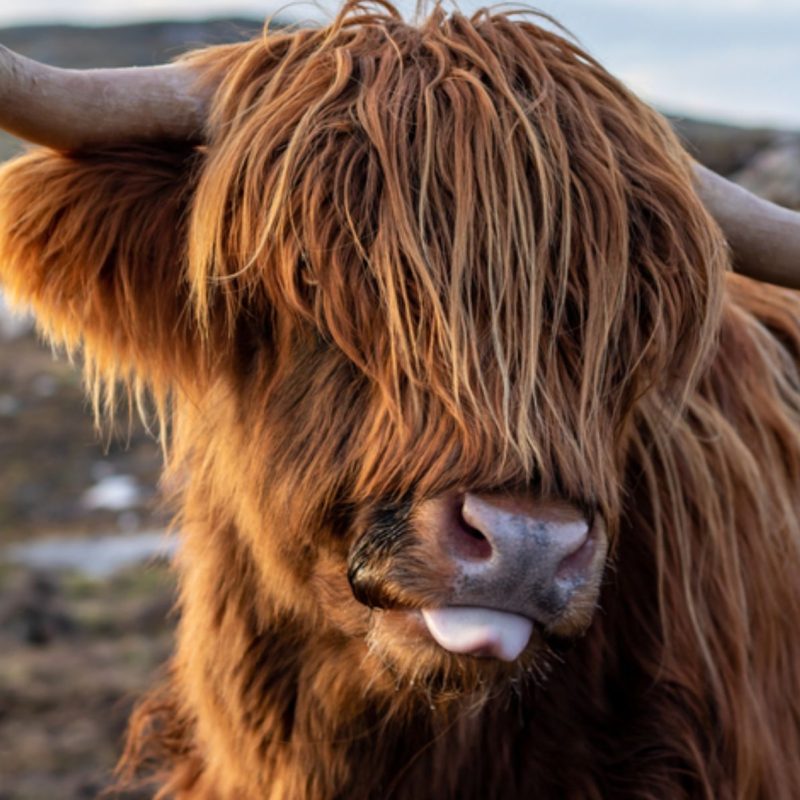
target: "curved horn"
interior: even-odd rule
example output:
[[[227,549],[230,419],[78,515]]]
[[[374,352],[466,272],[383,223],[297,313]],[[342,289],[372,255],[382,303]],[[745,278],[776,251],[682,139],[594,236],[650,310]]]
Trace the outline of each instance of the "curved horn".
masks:
[[[154,67],[78,71],[51,67],[26,58],[0,46],[0,128],[28,141],[61,150],[76,149],[93,145],[135,140],[164,138],[192,140],[198,138],[204,126],[207,97],[196,85],[195,75],[189,67],[180,63]]]
[[[736,271],[753,278],[800,290],[800,214],[764,200],[695,162],[694,167],[698,192],[704,204],[720,226],[730,245],[733,256],[733,266]]]

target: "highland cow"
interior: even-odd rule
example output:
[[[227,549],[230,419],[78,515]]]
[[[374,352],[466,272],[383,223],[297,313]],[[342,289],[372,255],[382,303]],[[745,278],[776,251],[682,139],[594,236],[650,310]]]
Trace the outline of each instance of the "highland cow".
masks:
[[[166,683],[144,700],[132,720],[122,773],[156,775],[160,796],[213,800],[417,798],[793,798],[800,783],[800,308],[796,294],[732,275],[726,240],[695,188],[728,231],[741,263],[770,254],[780,269],[799,253],[796,221],[733,193],[695,169],[664,121],[575,45],[530,14],[434,12],[414,26],[391,9],[351,4],[326,28],[267,33],[259,40],[196,52],[173,66],[113,76],[61,74],[6,54],[5,107],[2,124],[54,149],[33,150],[0,172],[0,277],[15,300],[32,306],[50,340],[79,350],[98,413],[113,409],[119,389],[158,417],[181,538],[179,643]],[[754,232],[736,212],[743,202],[773,220]],[[84,97],[61,99],[59,79]],[[786,222],[783,238],[756,235]]]

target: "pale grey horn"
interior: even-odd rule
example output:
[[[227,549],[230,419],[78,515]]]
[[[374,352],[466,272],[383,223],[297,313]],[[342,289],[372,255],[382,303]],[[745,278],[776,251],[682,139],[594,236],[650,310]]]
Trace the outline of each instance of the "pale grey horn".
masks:
[[[26,58],[0,46],[0,128],[27,141],[61,150],[69,150],[146,139],[194,140],[200,137],[204,128],[208,93],[197,88],[194,74],[188,66],[180,63],[154,67],[87,70],[70,70],[51,67]]]
[[[696,186],[703,203],[720,226],[731,248],[734,269],[740,273],[756,279],[796,289],[800,288],[800,213],[781,207],[762,199],[702,166],[695,163]]]

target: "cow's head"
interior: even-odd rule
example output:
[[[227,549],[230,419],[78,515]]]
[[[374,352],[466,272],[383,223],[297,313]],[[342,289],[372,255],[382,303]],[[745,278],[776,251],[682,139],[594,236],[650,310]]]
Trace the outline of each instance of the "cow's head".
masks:
[[[225,393],[211,435],[224,441],[203,485],[224,485],[232,471],[243,478],[246,513],[237,525],[264,566],[266,590],[275,592],[275,574],[289,575],[279,601],[296,610],[303,596],[309,617],[369,644],[373,652],[400,675],[439,680],[541,667],[549,643],[582,634],[592,620],[619,517],[620,489],[632,414],[652,394],[662,399],[665,425],[712,346],[726,248],[692,188],[689,163],[664,122],[566,40],[525,20],[479,14],[472,19],[436,12],[417,29],[391,17],[353,13],[326,31],[303,31],[234,49],[224,63],[214,51],[196,61],[218,85],[208,147],[193,201],[188,262],[195,306],[202,324],[232,341],[231,354],[215,368]]]
[[[5,171],[2,187],[6,281],[22,298],[33,301],[56,337],[84,343],[90,369],[153,389],[163,411],[168,394],[173,405],[173,473],[186,472],[183,525],[221,539],[234,531],[238,549],[255,565],[256,615],[287,615],[310,635],[331,637],[386,664],[392,674],[445,689],[543,669],[551,643],[581,635],[591,623],[618,526],[627,446],[637,415],[667,426],[713,347],[726,254],[723,239],[693,190],[691,165],[664,122],[572,43],[526,18],[481,12],[470,18],[437,10],[417,27],[406,24],[391,9],[377,14],[352,5],[329,28],[270,34],[259,41],[201,52],[180,63],[181,74],[197,74],[208,112],[202,146],[165,150],[124,147],[69,157],[36,154]],[[59,197],[42,206],[42,191]],[[159,121],[155,133],[175,133]]]

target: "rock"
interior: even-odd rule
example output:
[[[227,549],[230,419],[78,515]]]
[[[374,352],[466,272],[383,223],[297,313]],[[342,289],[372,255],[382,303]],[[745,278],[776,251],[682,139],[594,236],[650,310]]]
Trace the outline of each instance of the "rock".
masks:
[[[93,486],[85,491],[81,499],[82,506],[88,510],[104,508],[119,511],[134,508],[139,504],[141,497],[141,491],[135,478],[129,475],[110,475],[101,479]]]
[[[16,416],[20,409],[20,403],[12,394],[6,393],[2,393],[0,396],[0,417],[12,417]]]
[[[774,129],[739,127],[702,120],[672,116],[668,118],[687,151],[698,161],[719,174],[729,176],[746,166],[757,154],[767,148],[774,146],[785,134]]]
[[[33,329],[33,320],[30,315],[11,310],[11,309],[0,291],[0,341],[12,341],[30,333]]]
[[[749,190],[771,201],[800,211],[800,137],[795,137],[778,143],[754,156],[744,168],[733,174],[732,179]]]
[[[6,598],[0,611],[0,630],[10,632],[18,641],[37,646],[45,646],[55,639],[74,635],[78,629],[76,623],[66,612],[59,585],[53,577],[35,571],[17,592]]]

